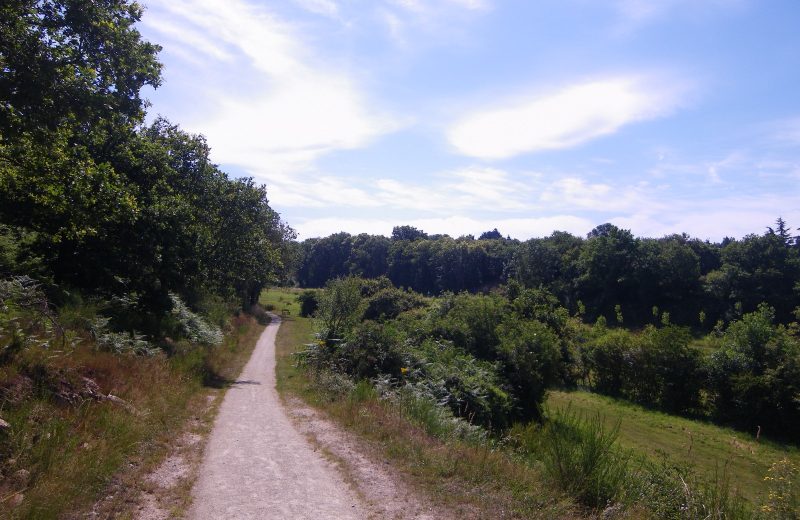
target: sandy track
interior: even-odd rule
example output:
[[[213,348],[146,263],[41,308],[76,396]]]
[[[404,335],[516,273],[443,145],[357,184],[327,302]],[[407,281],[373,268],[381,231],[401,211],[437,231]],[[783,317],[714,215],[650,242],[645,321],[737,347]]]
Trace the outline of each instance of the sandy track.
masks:
[[[322,457],[294,427],[279,399],[275,386],[275,337],[281,321],[276,315],[259,339],[252,356],[238,380],[226,393],[206,448],[198,479],[192,491],[194,501],[187,517],[198,520],[219,519],[321,519],[326,518],[355,519],[369,516],[364,505],[344,480],[334,465]]]

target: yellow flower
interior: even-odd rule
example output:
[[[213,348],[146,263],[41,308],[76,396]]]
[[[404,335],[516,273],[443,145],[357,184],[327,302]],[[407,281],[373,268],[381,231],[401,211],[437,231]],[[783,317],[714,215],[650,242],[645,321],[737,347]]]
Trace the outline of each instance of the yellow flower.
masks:
[[[409,370],[407,367],[402,367],[400,370],[403,375],[407,374]]]

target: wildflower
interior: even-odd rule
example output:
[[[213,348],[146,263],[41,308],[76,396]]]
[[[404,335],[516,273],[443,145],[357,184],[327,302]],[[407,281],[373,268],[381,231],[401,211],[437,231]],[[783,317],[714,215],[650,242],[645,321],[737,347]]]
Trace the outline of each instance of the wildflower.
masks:
[[[409,369],[406,367],[401,367],[400,372],[404,375],[408,373]]]

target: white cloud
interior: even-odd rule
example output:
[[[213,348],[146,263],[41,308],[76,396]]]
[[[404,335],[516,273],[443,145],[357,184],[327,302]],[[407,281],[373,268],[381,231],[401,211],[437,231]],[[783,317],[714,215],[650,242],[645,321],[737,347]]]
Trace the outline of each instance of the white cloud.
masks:
[[[511,212],[536,208],[535,184],[515,178],[505,171],[482,167],[468,167],[432,176],[430,182],[411,182],[385,178],[377,179],[338,178],[315,175],[291,175],[277,176],[273,174],[256,175],[262,180],[269,178],[271,189],[271,200],[281,206],[302,207],[340,207],[344,201],[348,207],[379,207],[428,214],[448,214],[458,210],[480,210],[496,212]]]
[[[297,31],[260,6],[243,0],[152,0],[143,20],[145,27],[164,37],[165,52],[178,49],[177,54],[195,56],[196,60],[183,60],[189,71],[176,86],[203,106],[179,118],[187,128],[207,136],[212,146],[212,157],[216,161],[251,169],[287,172],[306,169],[320,156],[331,151],[362,147],[380,135],[394,130],[398,124],[392,117],[384,114],[370,103],[354,76],[343,69],[325,63],[307,47]],[[335,14],[337,4],[328,0],[303,0],[306,7]]]
[[[487,159],[503,159],[525,153],[573,147],[590,140],[616,132],[625,125],[667,115],[678,107],[687,89],[686,84],[676,81],[666,82],[659,78],[631,77],[622,76],[571,85],[546,95],[528,95],[522,100],[506,103],[501,106],[473,112],[454,124],[447,132],[448,139],[456,150],[465,155]]]
[[[800,221],[800,211],[796,207],[797,193],[784,195],[763,197],[745,196],[737,196],[688,201],[674,200],[662,211],[657,212],[645,210],[609,219],[617,225],[629,229],[639,236],[658,237],[679,232],[686,232],[695,237],[717,241],[727,236],[739,238],[751,233],[761,234],[780,216],[791,225]]]
[[[681,200],[673,199],[667,204],[658,204],[658,195],[654,192],[648,196],[649,205],[627,209],[618,213],[609,212],[588,216],[577,208],[560,212],[551,212],[552,208],[543,209],[538,217],[511,217],[493,218],[465,212],[426,218],[396,218],[391,220],[383,218],[327,218],[311,219],[293,223],[302,239],[328,235],[341,231],[389,235],[394,225],[411,225],[433,234],[448,234],[455,237],[467,234],[477,235],[484,231],[496,228],[502,233],[522,240],[534,237],[546,236],[557,230],[583,236],[600,223],[609,222],[626,229],[641,237],[658,237],[683,232],[697,238],[718,241],[727,236],[740,238],[750,233],[760,234],[780,216],[792,226],[800,221],[800,211],[796,207],[797,193],[766,197],[733,196],[714,199]]]

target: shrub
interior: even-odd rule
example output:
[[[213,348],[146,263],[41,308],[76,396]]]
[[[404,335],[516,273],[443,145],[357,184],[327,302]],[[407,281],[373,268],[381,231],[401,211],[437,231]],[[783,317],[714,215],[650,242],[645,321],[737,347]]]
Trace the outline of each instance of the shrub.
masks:
[[[741,320],[731,323],[721,339],[722,347],[712,355],[708,364],[709,382],[716,418],[750,429],[761,426],[772,435],[790,434],[800,429],[800,401],[796,398],[800,393],[800,342],[783,327],[774,324],[774,310],[762,304],[757,311],[744,315]]]
[[[297,299],[300,304],[300,310],[299,312],[301,317],[312,317],[317,310],[319,303],[317,297],[317,292],[312,290],[305,290],[297,296]]]
[[[800,519],[800,471],[797,466],[787,459],[783,459],[772,464],[764,480],[769,483],[769,491],[761,510],[766,517],[771,519],[794,520]]]
[[[136,331],[122,332],[114,332],[107,329],[112,318],[104,317],[96,317],[91,324],[91,332],[95,339],[98,350],[120,354],[131,353],[137,355],[151,356],[159,352],[159,349],[147,340],[146,336]]]
[[[401,368],[405,365],[404,361],[399,334],[391,327],[368,321],[358,325],[346,336],[345,341],[337,345],[332,345],[328,350],[331,354],[331,363],[333,368],[340,370],[358,379],[367,379],[375,377],[380,374],[388,374],[398,378],[401,374]]]
[[[362,318],[372,320],[381,320],[381,321],[393,319],[402,313],[410,310],[424,306],[424,301],[422,297],[415,293],[394,288],[389,288],[378,291],[369,298]]]
[[[206,345],[220,345],[223,340],[223,334],[220,328],[210,323],[201,316],[190,310],[188,306],[174,293],[170,293],[170,299],[172,303],[171,315],[176,319],[182,334],[185,338],[194,343],[198,343]]]
[[[496,330],[498,326],[508,314],[508,302],[499,296],[473,295],[463,293],[458,295],[444,295],[432,309],[431,318],[432,324],[431,333],[435,336],[453,341],[455,345],[466,350],[479,358],[493,360],[496,355],[496,348],[499,342]]]
[[[627,380],[627,361],[632,349],[633,341],[632,335],[626,331],[620,329],[610,330],[605,329],[605,333],[593,341],[588,348],[586,359],[591,375],[593,388],[598,392],[614,396],[620,395]]]
[[[559,340],[553,331],[544,324],[537,321],[510,320],[498,327],[497,332],[501,342],[498,348],[498,357],[502,364],[504,374],[509,382],[518,401],[517,415],[522,418],[541,418],[541,405],[544,399],[546,389],[554,383],[557,375],[560,356]]]
[[[422,395],[429,397],[439,403],[448,406],[453,413],[471,422],[493,428],[502,428],[508,425],[513,410],[514,398],[505,387],[498,364],[477,359],[446,341],[428,339],[411,349],[412,360],[410,371],[404,378]]]
[[[361,293],[361,283],[359,279],[350,277],[332,280],[327,283],[325,288],[318,297],[318,308],[316,316],[319,323],[320,334],[324,339],[340,338],[349,332],[361,319],[363,312],[364,304]]]

